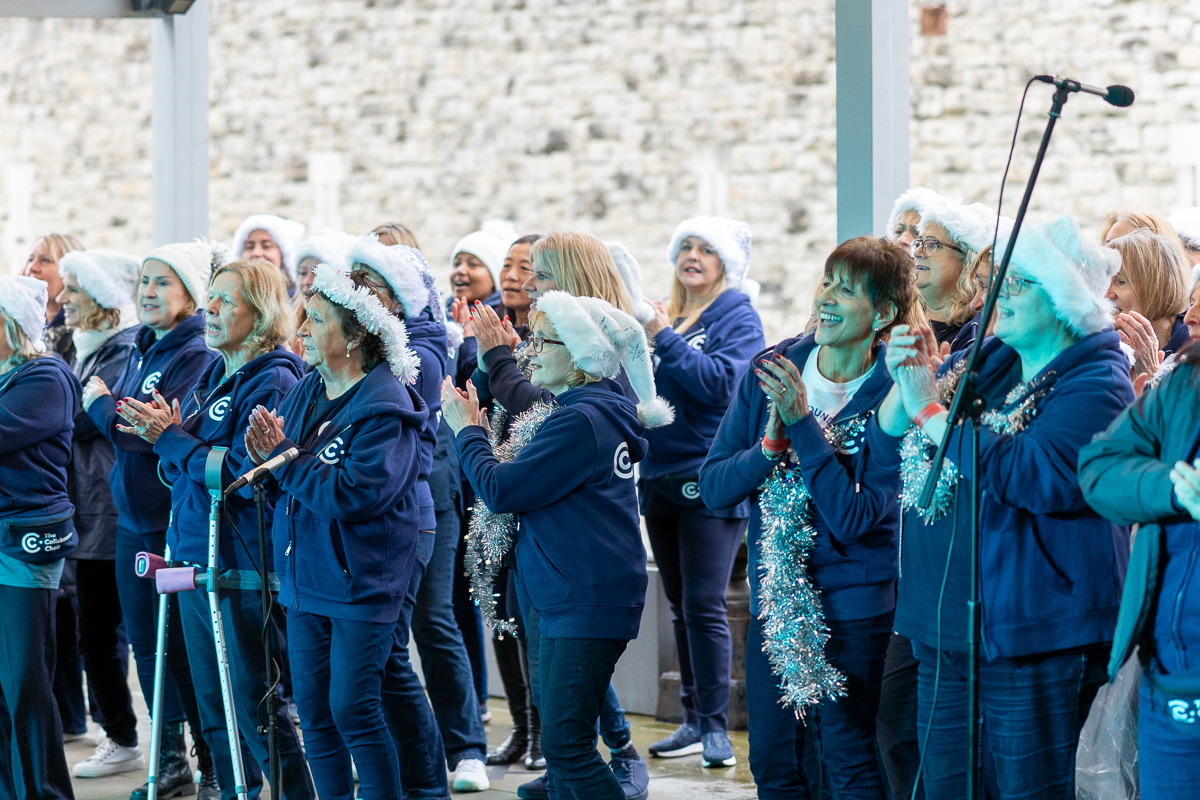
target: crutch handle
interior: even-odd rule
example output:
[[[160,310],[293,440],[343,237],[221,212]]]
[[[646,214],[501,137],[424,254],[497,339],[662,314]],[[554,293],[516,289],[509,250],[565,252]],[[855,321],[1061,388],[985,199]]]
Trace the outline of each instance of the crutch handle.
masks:
[[[155,574],[156,587],[159,594],[167,594],[193,590],[197,589],[197,582],[198,570],[194,567],[175,567],[159,569]]]
[[[139,577],[153,579],[157,571],[168,566],[168,562],[161,556],[154,553],[142,551],[136,554],[135,559],[135,574]]]

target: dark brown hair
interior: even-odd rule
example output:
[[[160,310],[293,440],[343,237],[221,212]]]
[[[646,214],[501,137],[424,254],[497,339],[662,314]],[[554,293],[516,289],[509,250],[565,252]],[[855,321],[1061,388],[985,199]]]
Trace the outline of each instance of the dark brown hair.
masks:
[[[926,321],[915,285],[915,264],[908,248],[886,239],[865,235],[847,240],[835,248],[825,262],[824,276],[828,277],[838,270],[843,268],[854,283],[864,288],[872,306],[878,311],[883,311],[889,303],[895,305],[896,315],[892,322],[879,330],[877,337],[884,340],[896,324],[905,324],[914,327],[925,324]]]

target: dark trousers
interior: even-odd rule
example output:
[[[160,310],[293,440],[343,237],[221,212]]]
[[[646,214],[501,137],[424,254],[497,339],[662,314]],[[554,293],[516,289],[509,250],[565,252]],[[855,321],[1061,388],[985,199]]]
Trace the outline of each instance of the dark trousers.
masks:
[[[56,657],[52,685],[54,697],[58,707],[64,733],[81,734],[87,731],[87,706],[83,691],[83,664],[80,649],[80,632],[79,609],[74,585],[67,591],[58,591],[55,604],[55,640]],[[68,568],[74,567],[68,559]]]
[[[487,639],[481,613],[471,598],[469,578],[465,574],[464,560],[468,513],[460,523],[460,537],[456,547],[452,591],[453,614],[460,632],[468,658],[478,705],[476,711],[477,716],[489,695],[485,644]]]
[[[749,721],[749,761],[762,800],[805,800],[815,792],[804,770],[805,754],[805,725],[814,724],[821,753],[820,761],[835,797],[880,800],[886,796],[875,752],[875,720],[885,657],[893,619],[892,612],[877,617],[853,621],[825,620],[831,632],[824,655],[845,676],[846,696],[808,709],[804,721],[780,703],[782,693],[765,652],[762,621],[752,616],[748,633],[746,680]]]
[[[1071,651],[1013,659],[983,659],[980,666],[980,701],[983,720],[981,733],[982,759],[992,773],[984,778],[996,800],[1036,799],[1072,800],[1074,796],[1074,764],[1079,735],[1097,689],[1104,683],[1108,644]],[[924,768],[921,778],[928,800],[949,800],[963,797],[966,782],[967,690],[966,652],[941,651],[914,641],[913,650],[919,664],[918,701],[918,734],[923,742],[932,715],[933,724],[924,753]],[[939,685],[933,706],[935,675]]]
[[[400,798],[401,788],[396,749],[385,722],[380,696],[385,665],[392,647],[395,623],[344,620],[288,609],[287,632],[293,675],[293,689],[304,733],[304,746],[320,800],[354,800],[351,755],[358,774],[362,798]]]
[[[681,697],[686,722],[698,725],[703,733],[726,730],[729,703],[732,642],[727,616],[725,599],[735,557],[747,524],[746,519],[724,519],[705,516],[689,510],[673,516],[646,517],[646,527],[664,590],[671,607],[681,681]]]
[[[889,796],[894,800],[907,800],[912,797],[913,784],[916,779],[920,756],[917,729],[917,696],[918,664],[912,652],[911,642],[906,637],[893,633],[890,638],[884,666],[878,712],[876,718],[876,736],[881,761],[888,784]],[[918,789],[917,800],[923,798],[923,793]]]
[[[134,571],[136,553],[140,551],[162,554],[165,549],[165,532],[142,534],[119,528],[116,549],[116,581],[126,633],[131,644],[140,685],[148,706],[152,707],[159,596],[153,580],[137,577]],[[166,669],[162,702],[162,721],[164,725],[178,724],[186,720],[193,733],[202,729],[196,702],[177,602],[173,597],[169,603]]]
[[[418,535],[416,554],[408,588],[394,632],[391,650],[387,660],[381,688],[381,697],[385,718],[397,751],[401,780],[406,798],[432,798],[440,800],[449,798],[444,748],[433,710],[409,658],[409,635],[411,620],[425,569],[434,550],[435,533],[422,531]],[[477,720],[479,716],[476,707],[474,711]]]
[[[1175,800],[1194,796],[1200,783],[1200,731],[1197,719],[1200,714],[1200,698],[1193,694],[1181,696],[1165,692],[1153,686],[1147,677],[1143,675],[1139,692],[1137,736],[1139,787],[1142,800]]]
[[[129,645],[125,636],[117,588],[115,562],[110,560],[78,560],[77,565],[77,594],[79,603],[80,647],[87,676],[89,691],[100,711],[107,736],[120,745],[130,747],[138,744],[137,722],[127,681]]]
[[[455,619],[453,600],[455,570],[460,532],[460,518],[456,509],[437,512],[437,530],[430,561],[421,580],[412,617],[411,633],[420,655],[426,691],[438,724],[448,766],[453,769],[461,760],[469,758],[484,760],[487,746],[486,734],[480,714],[480,698],[477,694],[471,663],[461,630]]]
[[[30,800],[58,800],[74,798],[62,743],[62,729],[57,707],[52,694],[51,679],[55,665],[54,635],[56,590],[25,588],[0,585],[0,605],[5,619],[0,624],[0,799],[24,797]]]
[[[269,775],[269,757],[267,736],[257,732],[265,716],[265,704],[260,706],[273,679],[266,670],[262,633],[263,626],[261,596],[257,591],[225,590],[220,593],[220,605],[244,768],[244,777],[251,799],[260,796],[264,775]],[[202,591],[180,592],[178,599],[204,737],[211,749],[223,800],[236,798],[232,759],[228,739],[207,593]],[[305,759],[294,724],[281,705],[277,705],[276,722],[283,797],[289,800],[312,800],[315,796]],[[276,642],[272,642],[273,654],[278,653]]]

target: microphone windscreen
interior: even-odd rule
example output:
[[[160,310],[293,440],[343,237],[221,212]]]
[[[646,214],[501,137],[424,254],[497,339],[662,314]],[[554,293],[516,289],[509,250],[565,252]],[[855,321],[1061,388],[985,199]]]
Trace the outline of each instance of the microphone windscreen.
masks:
[[[1126,86],[1120,85],[1112,85],[1107,87],[1107,94],[1105,98],[1108,103],[1118,107],[1128,107],[1134,102],[1135,96],[1133,90]]]

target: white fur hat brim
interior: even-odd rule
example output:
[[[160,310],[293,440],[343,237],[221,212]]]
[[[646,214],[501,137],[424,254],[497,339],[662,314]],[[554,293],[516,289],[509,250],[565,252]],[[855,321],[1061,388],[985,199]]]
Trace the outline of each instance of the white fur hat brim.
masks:
[[[683,220],[673,232],[667,253],[669,267],[674,272],[683,239],[689,236],[697,236],[710,244],[721,259],[725,272],[727,286],[746,292],[746,283],[751,262],[752,238],[749,226],[741,220],[719,217],[697,217]]]
[[[301,223],[275,215],[262,214],[248,216],[236,230],[233,239],[233,251],[236,257],[240,259],[247,239],[254,230],[265,230],[275,242],[280,250],[284,268],[294,280],[297,274],[297,251],[304,238],[305,226]]]
[[[931,189],[921,186],[915,186],[902,193],[895,202],[888,221],[885,236],[889,238],[893,235],[901,215],[908,211],[913,211],[920,215],[920,209],[941,200],[945,200],[956,204],[961,203],[961,198],[954,198],[946,197]]]
[[[132,255],[101,249],[91,249],[83,251],[73,251],[64,255],[58,264],[63,275],[71,275],[79,287],[102,307],[108,309],[119,309],[129,306],[136,290],[140,260]]]
[[[15,321],[36,350],[41,351],[45,349],[43,342],[43,333],[46,323],[46,309],[48,298],[48,283],[39,279],[18,275],[0,275],[0,310]],[[7,346],[15,348],[16,344],[10,341]]]
[[[1200,206],[1175,212],[1168,220],[1184,242],[1193,246],[1200,246]]]
[[[942,197],[926,205],[921,206],[918,210],[921,218],[919,230],[923,235],[930,224],[937,224],[944,228],[954,244],[974,254],[991,245],[996,232],[997,215],[989,208],[980,203],[965,205]]]
[[[623,283],[630,295],[634,311],[634,317],[643,325],[651,321],[655,315],[655,309],[644,298],[642,287],[643,273],[639,263],[621,242],[613,241],[605,243],[607,248],[615,263]]]
[[[349,271],[348,253],[360,237],[329,229],[324,229],[300,243],[295,254],[297,268],[306,259],[314,259],[318,263],[325,263],[341,271]]]
[[[428,273],[428,267],[420,251],[404,245],[384,245],[374,233],[358,238],[346,256],[352,270],[358,265],[366,266],[381,276],[402,304],[406,317],[416,317],[430,304],[430,296],[422,272]]]
[[[1010,273],[1014,269],[1038,282],[1049,296],[1057,317],[1077,335],[1087,336],[1112,326],[1114,306],[1106,297],[1111,280],[1121,267],[1121,257],[1115,249],[1098,247],[1085,240],[1075,220],[1067,214],[1045,225],[1026,227],[1019,233],[1010,264]],[[1001,234],[999,245],[1001,251],[1007,247],[1010,232]]]

